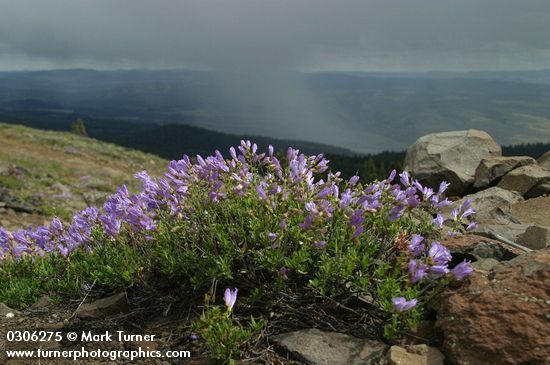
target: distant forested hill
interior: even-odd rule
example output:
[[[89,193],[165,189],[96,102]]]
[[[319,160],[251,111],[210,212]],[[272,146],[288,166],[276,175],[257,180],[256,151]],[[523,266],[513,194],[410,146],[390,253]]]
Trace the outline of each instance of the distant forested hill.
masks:
[[[520,144],[508,146],[502,146],[503,155],[508,156],[529,156],[537,159],[543,154],[550,151],[550,143],[544,143],[541,142],[537,143],[532,143]]]
[[[324,153],[331,162],[330,166],[333,171],[340,171],[343,177],[348,178],[357,174],[365,181],[369,181],[386,178],[393,169],[402,170],[405,155],[405,151],[385,151],[380,153],[364,155],[353,154],[351,151],[324,145],[299,141],[289,141],[253,136],[239,136],[215,132],[199,128],[182,125],[153,126],[149,124],[107,121],[95,121],[86,124],[86,128],[90,136],[105,141],[147,152],[169,159],[179,159],[184,153],[192,156],[199,154],[205,156],[212,154],[217,149],[227,156],[228,147],[237,145],[241,139],[249,139],[258,144],[260,148],[265,150],[270,143],[278,152],[283,154],[289,146],[296,148],[307,154],[313,154]],[[550,143],[535,143],[531,144],[522,144],[502,147],[504,156],[530,156],[536,159],[550,149]],[[27,119],[23,124],[37,128],[64,131],[68,131],[73,120],[67,118],[66,120]]]
[[[347,149],[323,144],[296,140],[284,140],[260,136],[228,134],[185,125],[177,124],[160,125],[111,120],[94,120],[84,120],[88,135],[96,139],[147,152],[169,159],[179,159],[184,153],[193,156],[197,154],[210,155],[217,149],[226,154],[230,146],[235,146],[243,139],[248,139],[257,143],[261,148],[266,149],[271,143],[277,151],[285,150],[290,146],[298,149],[307,154],[326,153],[347,156],[353,156],[353,152]],[[71,125],[76,119],[76,115],[72,114],[62,115],[45,111],[14,115],[0,113],[0,121],[5,123],[20,124],[39,129],[63,131],[68,131]]]

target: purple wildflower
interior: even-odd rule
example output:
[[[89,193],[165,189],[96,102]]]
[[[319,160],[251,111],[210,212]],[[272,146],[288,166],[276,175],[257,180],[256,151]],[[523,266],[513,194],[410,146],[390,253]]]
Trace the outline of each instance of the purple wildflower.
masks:
[[[434,193],[433,189],[426,187],[422,187],[422,189],[418,189],[421,191],[423,195],[423,199],[426,200],[430,199],[433,195]]]
[[[426,275],[427,267],[425,264],[420,263],[416,260],[411,260],[408,265],[408,269],[410,277],[411,283],[413,284],[417,282],[423,278]]]
[[[279,275],[281,275],[284,279],[288,279],[288,278],[287,274],[289,270],[285,267],[284,266],[282,267],[278,270]]]
[[[297,225],[303,230],[307,230],[311,228],[312,226],[312,220],[310,215],[306,216],[306,217],[304,222]]]
[[[450,215],[453,220],[456,221],[458,218],[459,211],[456,209],[455,209],[451,211]]]
[[[413,208],[417,207],[420,203],[420,200],[418,196],[416,195],[415,195],[407,198],[407,202],[406,200],[408,206]]]
[[[398,312],[403,312],[408,311],[418,304],[416,299],[415,299],[408,301],[403,297],[397,297],[392,299],[392,302],[394,306],[394,309]]]
[[[400,178],[400,182],[401,182],[403,186],[408,186],[411,184],[410,180],[410,176],[408,172],[407,171],[403,171],[399,176]]]
[[[267,200],[268,198],[265,192],[261,186],[259,185],[257,185],[256,188],[256,190],[261,201],[262,200]]]
[[[401,217],[404,211],[404,207],[402,206],[396,205],[398,206],[394,206],[390,211],[389,217],[388,218],[390,222],[394,222],[395,221]]]
[[[320,248],[324,248],[326,246],[326,242],[324,241],[319,241],[314,244],[316,246],[314,247]]]
[[[332,189],[331,187],[328,187],[324,189],[317,194],[317,197],[321,199],[324,199],[331,193]]]
[[[228,312],[231,312],[234,305],[237,299],[237,294],[238,290],[236,287],[233,291],[229,288],[228,287],[225,291],[224,296],[225,305],[226,305]]]
[[[465,212],[470,206],[472,202],[472,198],[466,198],[464,202],[462,204],[460,208],[460,210],[461,212]]]
[[[364,221],[365,219],[363,215],[364,212],[362,210],[358,209],[359,210],[356,210],[350,218],[350,225],[352,226],[356,226],[361,225]]]
[[[349,179],[349,184],[352,186],[356,185],[360,178],[358,177],[360,176],[355,175]]]
[[[450,184],[444,181],[440,183],[438,194],[440,194],[440,195],[444,193],[450,185]]]
[[[356,226],[352,237],[353,239],[357,238],[362,234],[364,230],[364,226],[362,225],[358,225],[360,226]]]
[[[117,237],[120,232],[121,226],[122,221],[111,215],[106,215],[104,214],[99,217],[100,220],[106,233],[113,237]]]
[[[442,265],[436,265],[430,266],[430,272],[436,276],[440,276],[445,275],[449,273],[449,270],[446,264]]]
[[[452,275],[458,280],[462,280],[473,272],[473,269],[469,261],[464,260],[464,261],[460,263],[451,270]]]
[[[61,221],[58,217],[54,217],[51,222],[50,227],[52,231],[55,235],[59,236],[62,234],[63,230],[63,225]]]
[[[449,251],[446,247],[442,245],[438,242],[433,242],[429,250],[428,255],[430,260],[432,264],[437,265],[446,265],[451,259],[451,255]]]
[[[425,244],[421,242],[425,239],[421,235],[413,234],[411,238],[410,242],[408,245],[408,251],[415,257],[419,256],[425,249]]]
[[[445,198],[444,200],[435,202],[434,205],[434,206],[436,209],[440,209],[447,206],[451,205],[452,203],[449,199]]]
[[[475,230],[477,228],[478,224],[478,223],[474,221],[474,222],[469,223],[467,227],[466,228],[467,231]]]
[[[237,158],[236,151],[234,147],[230,147],[229,151],[230,155],[233,158],[231,159],[237,160]]]
[[[342,209],[347,207],[351,204],[353,195],[352,194],[351,189],[347,189],[342,193],[341,198],[339,203],[339,207]]]
[[[439,228],[443,227],[443,226],[445,219],[441,214],[437,214],[436,219],[435,217],[432,221],[435,226]]]
[[[317,215],[319,214],[319,211],[317,205],[312,201],[311,201],[307,203],[306,202],[305,207],[306,211],[310,212],[310,214]]]
[[[475,212],[473,208],[469,208],[461,214],[461,219],[467,218],[468,217],[474,214],[475,214]]]

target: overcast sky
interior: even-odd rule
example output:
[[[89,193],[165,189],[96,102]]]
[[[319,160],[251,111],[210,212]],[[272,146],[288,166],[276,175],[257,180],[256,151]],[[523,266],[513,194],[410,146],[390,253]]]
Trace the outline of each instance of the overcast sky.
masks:
[[[89,67],[96,68],[181,68],[239,70],[357,70],[380,71],[476,70],[530,69],[550,68],[550,0],[253,0],[93,0],[0,0],[0,70]]]

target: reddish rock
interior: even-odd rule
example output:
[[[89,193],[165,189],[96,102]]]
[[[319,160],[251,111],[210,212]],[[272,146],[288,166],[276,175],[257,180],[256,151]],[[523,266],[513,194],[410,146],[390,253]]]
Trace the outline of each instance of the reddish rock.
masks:
[[[437,299],[438,318],[437,324],[444,333],[444,349],[447,357],[454,363],[462,365],[490,364],[497,365],[526,364],[537,365],[550,364],[550,287],[550,248],[523,255],[498,265],[487,275],[475,271],[463,286],[455,290],[448,290]]]

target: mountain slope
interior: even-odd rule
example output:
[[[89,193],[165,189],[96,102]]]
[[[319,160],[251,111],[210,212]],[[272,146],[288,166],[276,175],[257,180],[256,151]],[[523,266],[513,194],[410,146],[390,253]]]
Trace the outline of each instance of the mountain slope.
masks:
[[[29,224],[40,225],[46,219],[56,215],[68,219],[74,211],[85,208],[88,204],[95,205],[100,204],[107,195],[115,191],[117,186],[127,184],[131,187],[137,187],[138,181],[132,177],[136,172],[146,169],[153,174],[160,173],[168,163],[159,157],[68,133],[38,130],[16,125],[0,124],[0,225],[11,229],[24,227]]]

